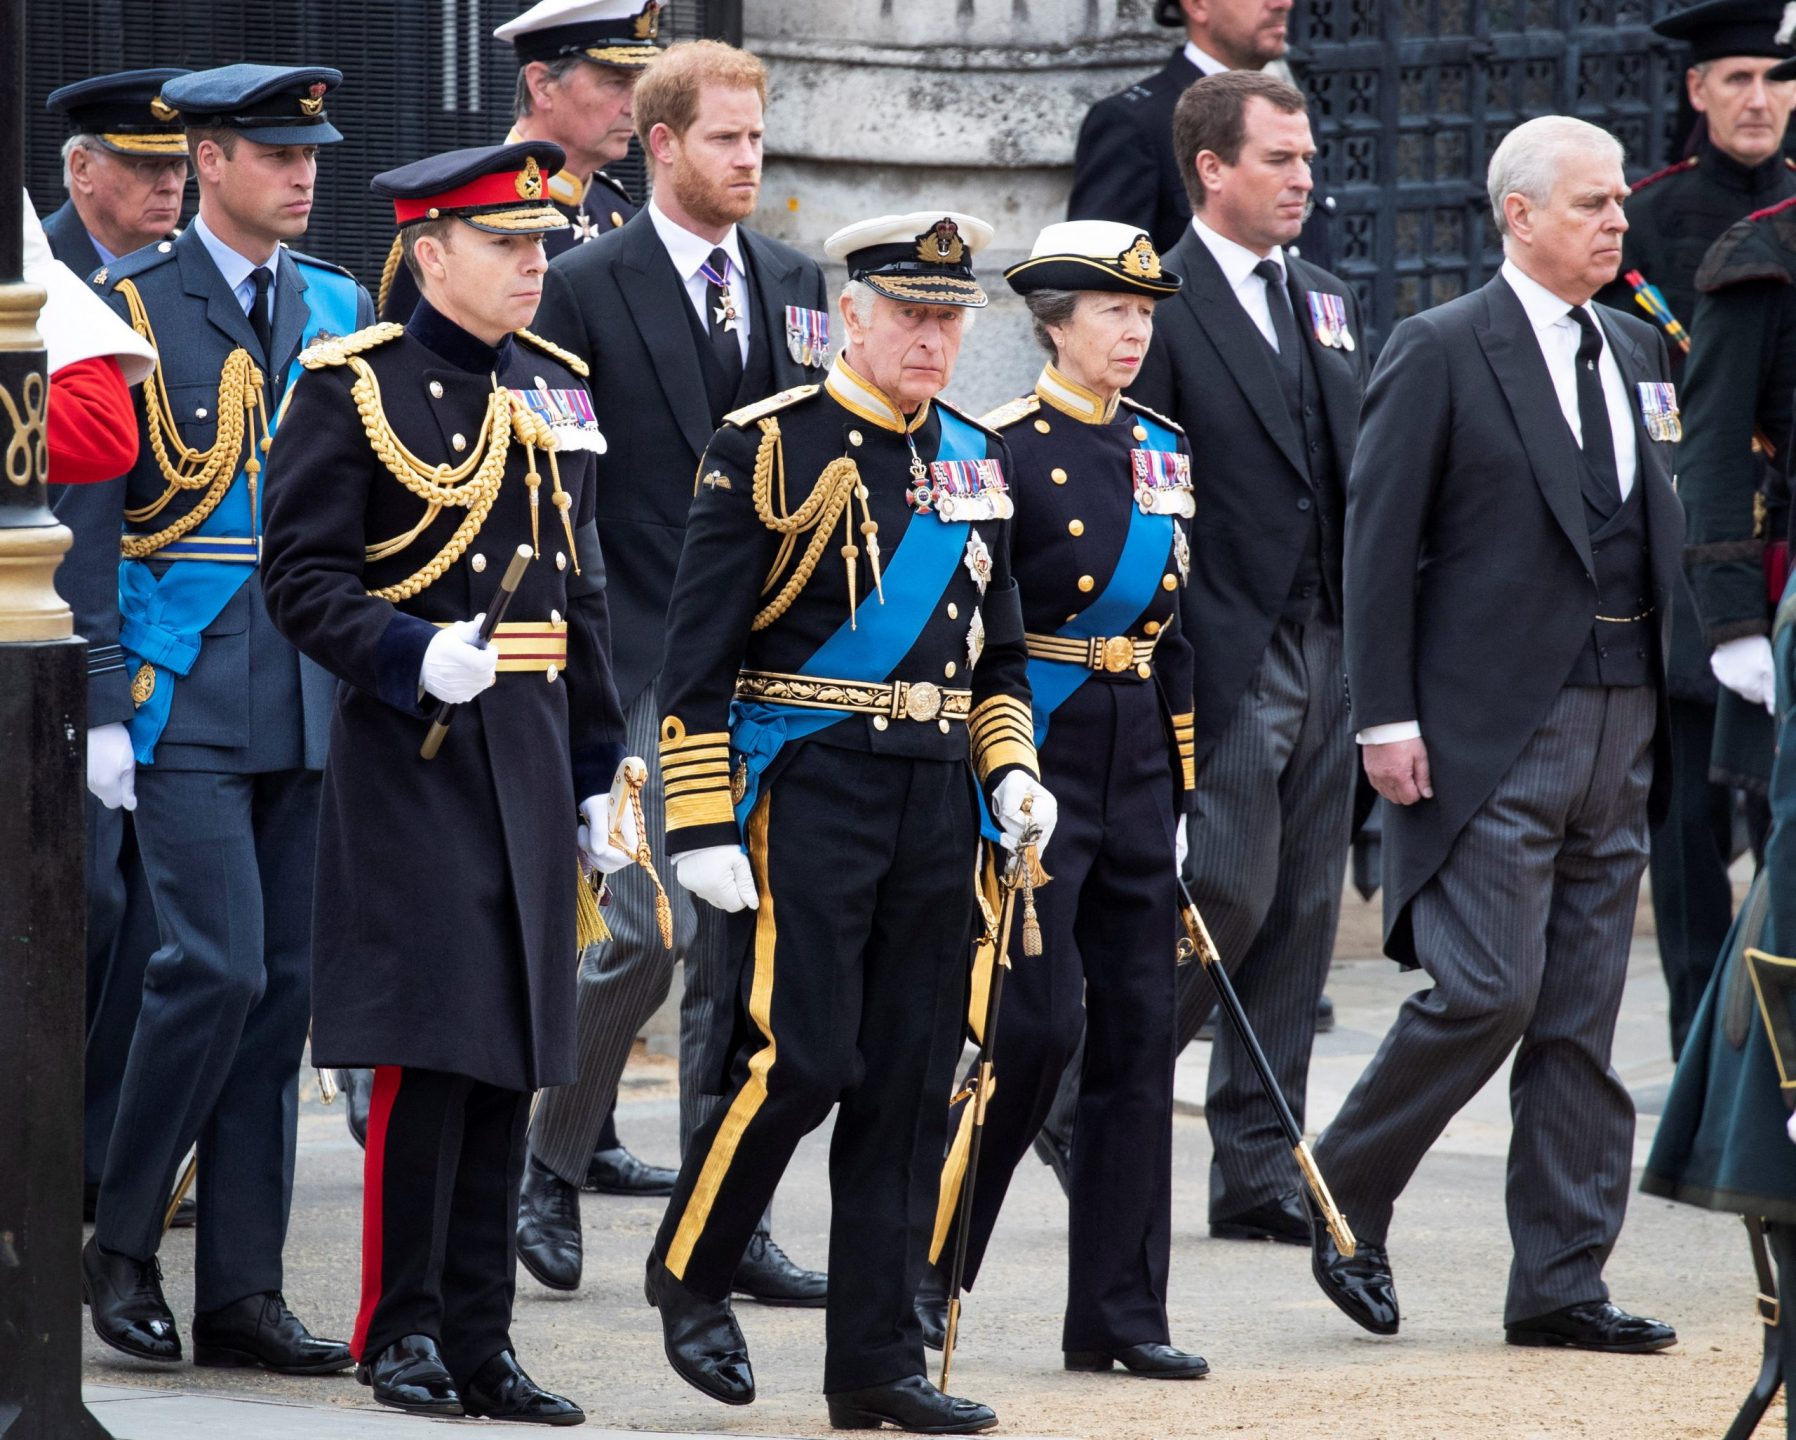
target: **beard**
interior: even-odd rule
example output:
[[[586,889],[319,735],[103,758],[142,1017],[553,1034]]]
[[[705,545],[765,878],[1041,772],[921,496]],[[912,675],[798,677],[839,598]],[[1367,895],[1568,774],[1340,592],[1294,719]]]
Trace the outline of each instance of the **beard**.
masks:
[[[744,220],[754,211],[758,197],[760,176],[756,174],[754,191],[744,197],[729,187],[736,178],[734,171],[723,181],[713,181],[692,166],[681,164],[671,175],[671,184],[681,206],[692,218],[708,226],[727,226]]]

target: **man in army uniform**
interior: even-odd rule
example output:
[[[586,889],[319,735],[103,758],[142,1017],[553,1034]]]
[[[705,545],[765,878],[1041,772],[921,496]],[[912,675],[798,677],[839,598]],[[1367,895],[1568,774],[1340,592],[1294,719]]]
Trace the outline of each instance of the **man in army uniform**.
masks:
[[[729,414],[704,456],[669,613],[660,744],[669,850],[681,885],[731,916],[731,953],[742,967],[722,1103],[695,1131],[647,1265],[646,1294],[660,1312],[667,1358],[683,1379],[726,1404],[755,1398],[748,1356],[727,1297],[741,1253],[801,1138],[838,1107],[830,1152],[832,1222],[824,1384],[832,1426],[967,1434],[997,1423],[990,1408],[944,1395],[928,1381],[913,1299],[926,1258],[947,1119],[943,1104],[960,1044],[976,840],[982,824],[1014,846],[1033,820],[1046,843],[1056,808],[1038,779],[1020,604],[1010,570],[1009,454],[1002,439],[934,398],[949,380],[971,308],[986,303],[969,263],[992,230],[969,216],[931,212],[885,217],[839,230],[825,246],[851,277],[838,308],[848,342],[822,386],[804,385]]]
[[[1688,157],[1636,183],[1627,204],[1621,275],[1598,295],[1599,300],[1631,314],[1643,314],[1627,276],[1632,271],[1660,291],[1673,317],[1684,327],[1694,326],[1697,271],[1712,242],[1737,220],[1796,194],[1796,170],[1782,152],[1796,85],[1768,80],[1768,73],[1791,53],[1777,0],[1710,0],[1669,14],[1654,25],[1655,32],[1690,44],[1684,79],[1690,102],[1706,123]],[[1673,591],[1671,663],[1667,677],[1673,774],[1670,809],[1651,837],[1651,890],[1662,964],[1670,993],[1670,1027],[1674,1056],[1681,1046],[1730,921],[1733,894],[1727,872],[1732,843],[1732,792],[1710,780],[1718,692],[1701,623],[1687,586]],[[1669,345],[1672,379],[1683,380],[1684,353]],[[1739,423],[1717,438],[1739,446],[1747,461]],[[1686,425],[1685,452],[1699,444],[1694,427]],[[1714,346],[1735,343],[1725,333],[1708,337]],[[1704,396],[1731,404],[1746,397],[1735,397]]]
[[[373,319],[368,295],[343,271],[285,248],[307,228],[319,147],[343,138],[326,117],[325,97],[342,79],[336,70],[240,64],[180,77],[164,86],[166,104],[182,113],[199,185],[199,214],[183,234],[101,268],[92,279],[116,311],[159,350],[160,370],[139,390],[140,457],[110,511],[62,512],[80,547],[118,546],[118,614],[90,643],[121,646],[134,706],[120,783],[135,786],[137,831],[163,942],[149,963],[98,1199],[94,1233],[83,1253],[83,1283],[99,1338],[134,1357],[179,1360],[182,1345],[161,1290],[156,1257],[172,1181],[186,1151],[197,1144],[200,1226],[195,1251],[195,1361],[203,1365],[258,1365],[292,1374],[330,1373],[351,1363],[344,1343],[313,1338],[283,1302],[281,1255],[290,1203],[297,1115],[297,1074],[309,1017],[310,902],[319,787],[332,682],[276,634],[265,611],[258,568],[262,457],[303,346],[320,333],[346,334]]]
[[[602,558],[595,521],[592,452],[602,447],[579,361],[520,328],[535,316],[546,262],[539,237],[568,223],[543,197],[564,156],[555,145],[533,141],[450,153],[375,177],[374,190],[392,201],[422,298],[405,327],[387,324],[314,346],[271,469],[267,565],[270,612],[283,633],[340,679],[324,790],[315,952],[314,1056],[320,1064],[377,1068],[365,1159],[362,1300],[352,1345],[376,1400],[400,1410],[575,1425],[580,1407],[537,1386],[516,1362],[509,1333],[516,1268],[513,1236],[531,1091],[574,1078],[572,1003],[577,881],[629,863],[613,843],[608,789],[623,757],[623,722],[610,672]],[[478,627],[502,572],[515,593],[491,637]],[[421,744],[439,704],[462,706],[437,751]],[[431,836],[429,864],[397,859],[395,834]]]

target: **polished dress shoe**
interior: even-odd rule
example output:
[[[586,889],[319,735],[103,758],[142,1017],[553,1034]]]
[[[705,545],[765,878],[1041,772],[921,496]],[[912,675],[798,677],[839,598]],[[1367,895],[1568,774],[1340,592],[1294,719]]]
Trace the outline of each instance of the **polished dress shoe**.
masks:
[[[572,1401],[544,1390],[525,1373],[510,1351],[501,1351],[483,1364],[461,1389],[462,1408],[468,1416],[547,1425],[577,1425],[585,1422],[585,1412]]]
[[[1069,1176],[1071,1160],[1071,1138],[1045,1125],[1032,1142],[1034,1151],[1044,1164],[1052,1170],[1064,1194],[1069,1193]]]
[[[571,1293],[580,1285],[583,1261],[578,1189],[530,1155],[522,1181],[516,1227],[517,1257],[533,1277],[550,1289]]]
[[[355,1369],[358,1382],[372,1387],[374,1399],[380,1404],[411,1413],[460,1417],[467,1412],[433,1338],[422,1334],[411,1334],[394,1341],[371,1360],[365,1360]]]
[[[1629,1314],[1607,1301],[1590,1301],[1570,1306],[1505,1327],[1507,1344],[1525,1346],[1558,1346],[1609,1353],[1646,1353],[1664,1349],[1677,1343],[1675,1328],[1659,1320]]]
[[[197,1207],[191,1193],[179,1201],[169,1229],[192,1229],[196,1222]],[[84,1184],[83,1221],[89,1224],[93,1223],[96,1217],[99,1186],[95,1181]]]
[[[677,1170],[645,1163],[620,1145],[607,1149],[596,1150],[590,1160],[583,1188],[598,1193],[632,1196],[668,1196],[672,1194],[678,1177]]]
[[[1312,1241],[1308,1207],[1301,1192],[1291,1191],[1220,1220],[1213,1220],[1208,1228],[1211,1237],[1221,1239],[1262,1240],[1295,1245],[1307,1245]]]
[[[81,1252],[82,1294],[91,1311],[91,1320],[96,1335],[107,1344],[135,1358],[166,1363],[182,1359],[181,1343],[174,1319],[162,1291],[158,1259],[139,1260],[106,1252],[90,1236]]]
[[[703,1393],[728,1405],[750,1404],[755,1398],[754,1382],[744,1340],[728,1300],[711,1301],[690,1291],[670,1273],[659,1257],[650,1252],[645,1280],[645,1298],[659,1313],[667,1359],[678,1375]]]
[[[766,1305],[780,1307],[823,1308],[827,1300],[827,1276],[824,1272],[802,1269],[789,1259],[767,1233],[758,1230],[751,1239],[731,1283],[731,1294]]]
[[[877,1429],[883,1424],[920,1434],[971,1434],[996,1426],[996,1412],[983,1404],[946,1395],[924,1376],[919,1375],[856,1391],[834,1393],[826,1396],[830,1426],[839,1429]]]
[[[1312,1212],[1312,1270],[1317,1283],[1330,1300],[1354,1322],[1374,1334],[1388,1336],[1398,1333],[1400,1319],[1393,1279],[1385,1249],[1361,1239],[1352,1258],[1342,1257],[1323,1221]]]
[[[357,1145],[365,1149],[371,1104],[374,1076],[372,1069],[343,1068],[337,1071],[338,1082],[344,1101],[346,1122],[350,1133]]]
[[[1130,1373],[1148,1378],[1185,1380],[1202,1378],[1208,1374],[1209,1367],[1203,1357],[1163,1343],[1145,1343],[1126,1347],[1098,1350],[1069,1350],[1064,1352],[1065,1370],[1080,1372],[1108,1372],[1113,1364],[1119,1364]]]
[[[287,1375],[323,1375],[345,1370],[354,1362],[347,1343],[313,1336],[292,1312],[279,1292],[266,1292],[245,1297],[221,1309],[195,1314],[191,1323],[195,1365],[220,1368],[260,1368]]]
[[[926,1267],[914,1303],[915,1312],[921,1328],[923,1343],[927,1349],[938,1351],[944,1349],[949,1305],[946,1276],[933,1264]]]

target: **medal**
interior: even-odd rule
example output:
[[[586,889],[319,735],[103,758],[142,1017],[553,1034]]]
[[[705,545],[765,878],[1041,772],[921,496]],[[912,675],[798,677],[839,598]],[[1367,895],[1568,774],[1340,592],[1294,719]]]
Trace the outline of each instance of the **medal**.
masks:
[[[980,610],[975,608],[966,638],[967,666],[969,673],[975,668],[983,651],[985,640],[985,628]]]
[[[1674,385],[1668,382],[1640,382],[1637,387],[1642,420],[1647,433],[1652,440],[1675,444],[1682,439],[1681,421]]]
[[[829,318],[827,312],[789,305],[785,310],[785,321],[788,352],[795,363],[814,368],[826,365],[830,357]]]
[[[715,322],[726,333],[735,332],[741,314],[736,307],[731,286],[732,266],[726,255],[724,273],[720,274],[708,262],[700,265],[699,273],[718,290],[718,304],[713,312]]]
[[[1319,343],[1326,347],[1352,351],[1356,345],[1348,327],[1345,296],[1310,290],[1306,295],[1311,315],[1313,331]]]
[[[993,565],[990,551],[976,530],[971,530],[963,556],[963,563],[971,576],[979,594],[983,596],[992,577]],[[979,628],[982,636],[983,630],[982,623]]]

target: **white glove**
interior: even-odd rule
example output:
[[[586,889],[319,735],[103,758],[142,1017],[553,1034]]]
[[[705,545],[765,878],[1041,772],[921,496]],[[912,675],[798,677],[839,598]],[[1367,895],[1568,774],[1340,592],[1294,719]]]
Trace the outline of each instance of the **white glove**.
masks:
[[[440,700],[452,703],[466,703],[495,683],[498,652],[490,648],[481,649],[475,643],[484,614],[471,621],[456,622],[439,631],[431,640],[424,655],[420,673],[420,683],[423,689]]]
[[[1769,637],[1760,635],[1739,638],[1719,645],[1710,656],[1710,667],[1719,683],[1750,702],[1764,705],[1768,711],[1773,711],[1775,700],[1774,661]]]
[[[736,845],[719,845],[676,854],[673,863],[678,882],[691,893],[725,912],[735,913],[745,908],[758,909],[759,898],[747,855]]]
[[[1014,770],[997,785],[992,802],[993,814],[1002,831],[1001,843],[1006,850],[1014,850],[1027,825],[1032,824],[1039,828],[1040,834],[1036,842],[1038,858],[1045,852],[1057,821],[1057,803],[1051,793],[1037,780],[1020,770]],[[1032,799],[1032,807],[1027,817],[1022,811],[1024,799]]]
[[[1786,1125],[1786,1131],[1792,1141],[1796,1143],[1796,1113],[1793,1113]]]
[[[590,797],[578,807],[583,822],[577,827],[578,843],[590,864],[603,875],[610,875],[632,864],[638,844],[638,835],[631,807],[626,805],[620,820],[620,837],[628,848],[620,849],[610,843],[610,798],[608,794]]]
[[[134,751],[127,727],[123,722],[91,727],[87,732],[86,762],[88,790],[108,809],[135,810],[134,775],[135,768]]]
[[[1189,851],[1189,816],[1182,813],[1178,819],[1175,834],[1175,868],[1182,875]]]

